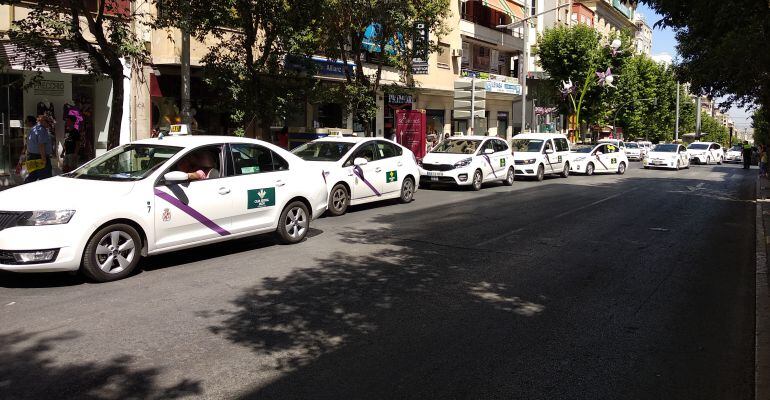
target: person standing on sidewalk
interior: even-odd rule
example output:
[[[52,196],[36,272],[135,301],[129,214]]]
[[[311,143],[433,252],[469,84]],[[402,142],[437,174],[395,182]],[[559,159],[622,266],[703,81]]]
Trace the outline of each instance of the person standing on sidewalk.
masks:
[[[749,169],[751,164],[752,154],[752,150],[751,145],[747,142],[749,141],[744,141],[743,144],[743,156],[742,154],[743,162],[743,168],[745,169]]]
[[[31,129],[27,139],[27,148],[26,163],[29,174],[24,183],[28,183],[48,178],[52,176],[52,166],[51,161],[52,145],[49,133],[48,117],[41,115],[37,119],[37,124]]]
[[[68,115],[65,119],[65,133],[62,171],[65,173],[72,171],[79,165],[80,131],[75,127],[76,120],[76,116]]]

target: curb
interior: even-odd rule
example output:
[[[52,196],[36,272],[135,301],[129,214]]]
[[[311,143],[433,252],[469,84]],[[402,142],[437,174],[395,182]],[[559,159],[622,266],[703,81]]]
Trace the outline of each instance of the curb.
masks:
[[[770,295],[768,288],[767,247],[769,238],[765,236],[763,212],[764,197],[761,191],[761,178],[758,177],[756,183],[756,271],[755,279],[756,283],[755,300],[755,374],[754,378],[755,388],[755,399],[770,399]]]

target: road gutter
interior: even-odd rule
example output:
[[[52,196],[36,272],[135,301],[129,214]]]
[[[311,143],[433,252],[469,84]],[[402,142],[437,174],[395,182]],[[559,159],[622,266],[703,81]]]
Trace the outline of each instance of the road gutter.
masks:
[[[768,286],[767,248],[770,237],[766,236],[764,220],[765,195],[762,186],[762,179],[758,177],[756,183],[756,273],[755,310],[755,399],[770,399],[770,293]]]

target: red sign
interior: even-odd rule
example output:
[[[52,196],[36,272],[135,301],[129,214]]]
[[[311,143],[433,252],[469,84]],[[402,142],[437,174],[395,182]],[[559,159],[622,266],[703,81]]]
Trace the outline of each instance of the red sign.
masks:
[[[403,146],[411,150],[417,159],[422,159],[426,153],[426,117],[425,110],[396,110],[396,141]]]

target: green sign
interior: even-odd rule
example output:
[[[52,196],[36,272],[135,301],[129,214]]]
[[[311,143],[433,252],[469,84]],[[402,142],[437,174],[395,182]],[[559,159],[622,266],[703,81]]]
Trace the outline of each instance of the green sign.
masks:
[[[556,162],[561,163],[562,161],[562,156],[558,156],[557,160],[559,160]]]
[[[386,183],[397,182],[398,180],[397,171],[390,171],[386,173]]]
[[[615,164],[617,163],[617,159],[616,158],[612,158],[611,160],[611,164]]]
[[[274,186],[269,188],[264,188],[248,190],[247,195],[248,200],[247,209],[262,208],[267,207],[271,207],[275,205],[275,190]]]

